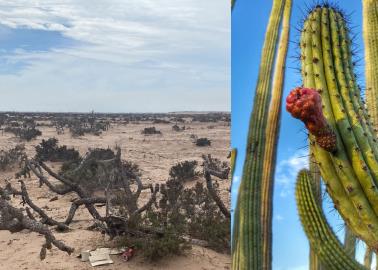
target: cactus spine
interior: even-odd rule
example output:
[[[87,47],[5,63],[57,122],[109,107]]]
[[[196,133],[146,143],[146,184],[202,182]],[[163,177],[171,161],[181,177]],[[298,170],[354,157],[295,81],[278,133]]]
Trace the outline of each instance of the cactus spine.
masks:
[[[322,7],[317,6],[309,15],[304,25],[301,40],[302,72],[304,87],[316,89],[321,94],[323,113],[328,123],[335,133],[337,144],[336,151],[332,153],[326,151],[310,136],[313,155],[317,162],[328,192],[333,200],[335,207],[344,219],[346,224],[356,236],[363,239],[372,249],[377,250],[378,246],[378,193],[377,189],[378,177],[378,161],[377,140],[372,129],[368,116],[360,98],[360,94],[352,69],[353,65],[351,60],[350,41],[346,24],[341,13],[327,6]]]
[[[363,33],[365,48],[365,59],[366,89],[366,99],[375,129],[378,127],[378,72],[377,70],[378,60],[378,0],[363,0]]]
[[[255,90],[254,105],[250,121],[247,144],[246,158],[244,164],[242,180],[239,188],[237,204],[234,216],[232,252],[232,269],[237,270],[258,270],[267,269],[263,267],[263,245],[261,219],[261,210],[266,204],[262,200],[262,176],[266,143],[265,129],[266,129],[270,99],[272,68],[277,44],[278,32],[280,24],[284,2],[283,0],[274,0],[272,9],[268,24],[263,47],[257,85]]]
[[[322,262],[325,265],[326,269],[341,270],[349,270],[366,269],[347,254],[326,220],[321,208],[316,199],[313,188],[314,188],[310,173],[308,170],[303,170],[298,173],[296,188],[296,196],[297,206],[301,222],[307,236],[310,242],[311,247],[316,251]]]
[[[264,156],[264,161],[262,175],[262,193],[261,218],[263,249],[262,253],[263,259],[262,269],[271,269],[272,253],[272,221],[273,199],[273,195],[274,177],[276,161],[276,154],[280,124],[282,101],[282,96],[284,81],[286,58],[288,47],[290,20],[292,4],[292,0],[286,0],[283,11],[282,26],[274,70],[274,73],[272,89],[272,97],[269,108],[268,118],[265,135],[266,139],[266,144]]]

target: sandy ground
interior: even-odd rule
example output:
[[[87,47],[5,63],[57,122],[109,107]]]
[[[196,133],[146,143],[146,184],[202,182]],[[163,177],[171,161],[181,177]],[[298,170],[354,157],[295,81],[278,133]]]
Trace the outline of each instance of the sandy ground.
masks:
[[[109,131],[105,132],[100,136],[87,135],[80,138],[72,138],[68,130],[65,134],[57,135],[55,128],[41,127],[43,135],[32,141],[25,144],[29,156],[34,156],[34,146],[44,138],[56,137],[61,145],[73,146],[83,154],[87,151],[88,147],[113,147],[117,145],[121,147],[123,159],[133,161],[141,167],[143,183],[163,183],[167,178],[170,167],[180,161],[189,160],[196,160],[201,161],[201,154],[209,154],[225,161],[229,151],[230,129],[225,123],[192,123],[185,126],[191,128],[181,132],[172,131],[171,124],[153,124],[157,129],[162,131],[162,135],[145,136],[140,133],[143,128],[153,125],[143,122],[141,124],[113,125]],[[74,254],[70,256],[54,248],[47,255],[44,261],[39,261],[39,252],[44,239],[40,235],[26,231],[13,234],[0,230],[0,270],[27,269],[92,269],[88,262],[81,262]],[[114,265],[95,267],[99,269],[132,269],[139,270],[162,269],[173,270],[177,269],[186,270],[230,269],[231,257],[227,254],[221,254],[205,248],[194,246],[185,255],[164,259],[158,263],[154,264],[147,263],[137,256],[128,262],[124,262],[117,256],[111,256],[114,261]],[[92,232],[84,229],[91,224],[91,218],[84,208],[79,208],[71,227],[72,231],[65,233],[55,233],[56,237],[74,248],[76,253],[83,249],[90,249],[103,246],[107,243],[105,238],[97,232]],[[26,182],[30,195],[35,203],[56,219],[61,220],[66,216],[70,206],[70,201],[75,195],[58,196],[58,200],[52,202],[48,201],[56,195],[44,187],[39,188],[37,179],[33,177]],[[10,134],[4,133],[0,138],[0,149],[8,149],[20,142]],[[190,134],[209,138],[212,143],[211,147],[196,147],[190,138]],[[229,181],[220,181],[221,196],[227,205],[229,205]],[[0,173],[0,184],[4,185],[5,179],[10,179],[14,186],[19,187],[14,177],[14,171]],[[60,164],[50,164],[56,171]],[[143,199],[148,198],[149,194],[144,192]],[[14,199],[13,204],[19,204],[19,199]],[[200,177],[197,181],[204,181]]]

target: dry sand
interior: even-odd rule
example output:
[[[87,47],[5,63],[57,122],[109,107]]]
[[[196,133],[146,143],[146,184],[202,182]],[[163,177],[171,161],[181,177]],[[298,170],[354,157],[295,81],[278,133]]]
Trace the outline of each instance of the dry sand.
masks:
[[[135,162],[141,169],[143,183],[163,183],[167,178],[170,167],[180,161],[195,159],[201,161],[201,154],[209,154],[225,161],[229,151],[230,129],[225,123],[193,123],[185,125],[191,128],[181,132],[172,131],[171,124],[153,124],[157,129],[162,131],[162,135],[145,136],[140,133],[143,128],[153,125],[142,121],[141,124],[114,125],[100,136],[88,135],[78,138],[72,138],[68,130],[65,134],[57,135],[55,128],[45,127],[39,128],[43,135],[32,141],[25,144],[29,156],[34,156],[34,146],[44,138],[56,137],[61,145],[73,146],[83,154],[87,151],[88,147],[113,147],[117,145],[121,147],[123,159]],[[74,254],[70,256],[54,248],[48,254],[44,261],[39,261],[39,252],[44,239],[40,235],[26,231],[12,234],[5,231],[0,231],[0,270],[27,269],[31,270],[38,269],[92,269],[88,262],[81,262]],[[221,254],[205,248],[194,246],[184,255],[165,259],[155,264],[150,264],[137,256],[128,262],[124,262],[117,256],[111,256],[114,261],[113,265],[95,267],[99,269],[124,269],[147,270],[153,269],[182,270],[191,270],[230,269],[231,258],[229,254]],[[91,225],[91,217],[84,208],[79,208],[71,226],[72,230],[66,233],[54,233],[56,237],[74,248],[76,253],[81,250],[104,246],[106,239],[99,233],[86,230],[85,228]],[[66,216],[70,206],[70,201],[75,195],[58,196],[58,200],[52,202],[48,199],[57,196],[45,187],[39,188],[37,180],[34,176],[26,181],[30,195],[35,203],[56,219],[61,220]],[[9,149],[17,144],[20,140],[7,133],[0,137],[0,149]],[[196,147],[190,138],[190,134],[209,138],[212,142],[211,147]],[[229,181],[220,181],[221,198],[229,206]],[[15,171],[8,171],[0,174],[0,185],[4,185],[5,179],[10,179],[14,186],[18,187],[17,180],[13,178]],[[50,164],[54,170],[58,170],[60,164]],[[14,199],[13,203],[19,205],[20,199]],[[148,198],[149,194],[143,193],[144,199]],[[197,181],[204,181],[200,177]]]

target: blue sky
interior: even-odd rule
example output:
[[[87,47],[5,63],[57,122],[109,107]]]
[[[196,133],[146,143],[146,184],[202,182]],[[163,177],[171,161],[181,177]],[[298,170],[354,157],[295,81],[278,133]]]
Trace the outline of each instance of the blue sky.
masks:
[[[205,1],[197,0],[132,0],[128,1],[118,0],[99,1],[87,0],[50,0],[40,1],[18,0],[1,0],[0,5],[0,111],[9,110],[36,111],[78,111],[121,112],[162,112],[191,110],[230,111],[230,15],[228,2],[216,0]]]
[[[294,191],[295,180],[298,170],[308,165],[307,159],[306,136],[303,123],[289,116],[283,105],[281,128],[279,139],[275,179],[273,222],[273,270],[303,270],[308,269],[308,260],[309,248],[307,239],[301,227],[295,204]],[[246,137],[257,78],[261,52],[263,41],[272,1],[260,0],[251,1],[247,0],[237,0],[232,15],[232,132],[231,140],[232,146],[238,148],[238,154],[235,175],[236,183],[240,179],[245,155]],[[293,58],[299,53],[295,43],[299,41],[299,32],[295,29],[303,19],[306,6],[311,6],[315,1],[293,0],[290,40],[285,78],[284,93],[285,99],[291,89],[301,84],[300,74],[294,69],[299,67],[299,62]],[[363,57],[361,1],[346,0],[338,2],[339,6],[348,14],[352,13],[350,17],[356,34],[356,44],[361,50],[355,58]],[[342,220],[333,209],[329,198],[325,198],[324,208],[328,218],[341,240],[343,236],[343,224]],[[233,186],[232,202],[235,206],[237,188],[237,184]],[[357,72],[361,74],[360,83],[364,85],[363,74],[363,67],[359,66]],[[359,244],[358,248],[359,260],[364,249],[363,244]]]

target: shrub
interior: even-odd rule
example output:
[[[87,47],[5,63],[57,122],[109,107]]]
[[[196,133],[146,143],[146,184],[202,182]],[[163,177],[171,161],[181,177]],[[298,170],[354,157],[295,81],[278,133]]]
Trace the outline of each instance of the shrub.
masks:
[[[166,183],[160,186],[160,192],[157,204],[153,204],[140,218],[138,223],[135,224],[136,228],[149,229],[156,232],[155,234],[146,234],[140,238],[133,235],[127,235],[121,236],[117,245],[122,246],[135,246],[143,257],[151,261],[156,261],[168,256],[180,254],[192,246],[188,239],[195,239],[202,240],[207,242],[207,246],[219,252],[229,252],[230,246],[230,220],[223,215],[205,187],[199,181],[194,187],[185,189],[182,182],[175,179],[169,179]],[[214,189],[218,192],[218,186],[215,182]]]
[[[5,171],[5,170],[10,168],[20,162],[22,158],[25,153],[25,149],[24,145],[19,144],[21,145],[16,145],[15,147],[8,150],[9,151],[1,150],[0,151],[0,171]]]
[[[78,151],[72,148],[68,149],[66,145],[58,147],[58,140],[55,138],[50,138],[47,140],[43,139],[41,143],[35,147],[36,151],[36,156],[35,156],[38,160],[45,161],[60,162],[62,161],[77,160],[81,157]]]
[[[106,164],[100,161],[110,160],[116,157],[114,151],[108,148],[108,149],[97,148],[95,149],[90,149],[88,153],[85,157],[69,161],[63,164],[59,173],[60,174],[68,177],[92,192],[99,190],[103,190],[108,186],[109,182],[111,183],[113,188],[117,188],[122,187],[123,183],[121,183],[117,177],[112,177],[114,168],[113,163]],[[122,173],[131,179],[135,179],[135,177],[140,175],[139,166],[129,161],[121,161],[122,169]]]
[[[16,137],[18,137],[23,140],[29,141],[37,137],[38,136],[42,135],[42,133],[40,130],[33,128],[27,128],[11,127],[7,127],[4,129],[4,133],[5,132],[13,133]]]
[[[183,190],[182,199],[182,208],[188,218],[187,225],[188,234],[194,238],[204,240],[208,242],[209,247],[219,252],[228,252],[230,245],[230,220],[223,215],[209,193],[209,191],[204,187],[202,183],[197,182],[195,187]],[[218,194],[219,184],[214,183],[214,188]]]
[[[154,127],[148,127],[143,129],[141,133],[145,135],[160,134],[161,134],[161,131],[158,130]]]
[[[172,126],[172,130],[175,131],[179,132],[180,131],[184,131],[185,130],[185,126],[183,126],[181,127],[175,124],[176,125]]]
[[[205,138],[197,138],[195,141],[196,146],[200,146],[201,147],[205,146],[209,146],[211,145],[211,141],[209,139]]]
[[[157,124],[168,124],[171,122],[164,119],[156,119],[152,121],[154,122],[152,123]]]
[[[188,161],[180,162],[177,164],[171,167],[169,174],[171,178],[177,180],[182,181],[186,181],[192,179],[199,174],[196,170],[197,165],[198,165],[197,161],[193,160],[194,161]]]

